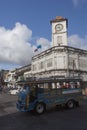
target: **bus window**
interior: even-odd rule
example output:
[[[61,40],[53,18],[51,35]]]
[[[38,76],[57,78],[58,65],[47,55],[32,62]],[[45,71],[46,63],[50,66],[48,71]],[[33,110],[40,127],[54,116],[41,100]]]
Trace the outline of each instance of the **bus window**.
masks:
[[[66,83],[66,88],[70,88],[70,84],[68,83]]]
[[[38,88],[44,88],[44,84],[38,84]]]
[[[62,87],[65,88],[69,88],[70,86],[71,85],[67,82],[63,82],[63,83]]]
[[[63,82],[62,87],[62,88],[66,88],[66,82]]]
[[[75,83],[74,82],[70,82],[70,88],[75,88]]]
[[[61,88],[61,86],[59,82],[55,83],[57,84],[57,88]]]
[[[44,88],[47,89],[48,89],[48,83],[44,83]]]
[[[48,83],[48,88],[51,89],[52,87],[52,83]]]
[[[80,88],[80,82],[77,82],[77,88]]]
[[[52,89],[55,89],[56,88],[56,84],[54,83],[52,83]]]

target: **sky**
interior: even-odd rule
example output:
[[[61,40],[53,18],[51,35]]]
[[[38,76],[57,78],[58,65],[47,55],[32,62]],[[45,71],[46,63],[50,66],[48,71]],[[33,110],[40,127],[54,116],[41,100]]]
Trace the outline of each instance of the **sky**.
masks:
[[[52,42],[51,35],[51,27],[50,20],[55,19],[57,15],[58,16],[61,16],[68,19],[68,45],[70,46],[79,48],[87,50],[87,4],[87,0],[0,0],[0,69],[10,69],[20,67],[29,64],[31,64],[32,58],[35,55],[51,47],[51,40]],[[38,52],[34,52],[38,45],[40,45],[40,43],[42,47]]]

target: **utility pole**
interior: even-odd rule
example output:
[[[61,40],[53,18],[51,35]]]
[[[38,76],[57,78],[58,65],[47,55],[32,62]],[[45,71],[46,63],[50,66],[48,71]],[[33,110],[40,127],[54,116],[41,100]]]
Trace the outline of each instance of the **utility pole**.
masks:
[[[75,60],[73,60],[73,77],[74,77],[75,65]]]

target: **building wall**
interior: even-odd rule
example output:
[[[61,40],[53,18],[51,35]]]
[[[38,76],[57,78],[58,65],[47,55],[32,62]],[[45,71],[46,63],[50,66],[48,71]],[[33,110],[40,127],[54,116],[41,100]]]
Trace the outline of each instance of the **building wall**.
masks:
[[[65,51],[64,52],[64,47],[56,47],[51,49],[50,49],[46,51],[42,54],[36,55],[38,56],[33,57],[32,62],[32,74],[35,75],[43,73],[43,76],[45,72],[45,76],[47,75],[51,76],[56,75],[62,75],[62,71],[65,76],[65,70],[67,70],[67,55]]]
[[[78,49],[66,46],[60,46],[62,47],[55,46],[57,47],[54,47],[42,53],[37,55],[38,56],[33,57],[32,62],[31,69],[32,67],[32,75],[35,76],[44,76],[42,77],[51,76],[66,76],[64,77],[69,76],[71,77],[76,76],[81,76],[85,82],[87,79],[87,51],[85,51]]]

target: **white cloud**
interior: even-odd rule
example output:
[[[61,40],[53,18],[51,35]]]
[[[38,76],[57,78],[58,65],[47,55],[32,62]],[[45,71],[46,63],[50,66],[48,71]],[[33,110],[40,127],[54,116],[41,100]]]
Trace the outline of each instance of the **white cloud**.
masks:
[[[34,50],[36,50],[39,44],[40,46],[41,44],[41,48],[38,49],[38,51],[34,52],[34,55],[36,55],[42,52],[43,51],[44,51],[51,47],[51,42],[48,41],[48,39],[42,37],[36,40],[36,47],[34,44],[33,49]]]
[[[31,63],[31,59],[34,54],[34,50],[36,45],[33,45],[31,41],[32,41],[33,37],[32,36],[32,31],[25,25],[20,23],[16,23],[14,28],[12,29],[7,29],[4,27],[0,27],[0,64],[7,64],[24,65],[29,64]],[[37,42],[39,42],[35,44],[43,44],[43,48],[47,49],[46,48],[48,47],[49,41],[44,38],[41,38],[36,41]]]
[[[68,41],[68,42],[70,46],[78,48],[87,50],[87,34],[84,38],[78,37],[80,36],[76,34],[74,35],[69,36]]]
[[[43,38],[39,38],[37,41],[37,45],[41,45],[41,50],[43,51],[51,47],[51,45],[47,39]]]
[[[75,7],[76,7],[83,4],[86,0],[72,0],[72,2],[74,6]]]
[[[79,2],[79,0],[72,0],[74,7],[78,6]]]

